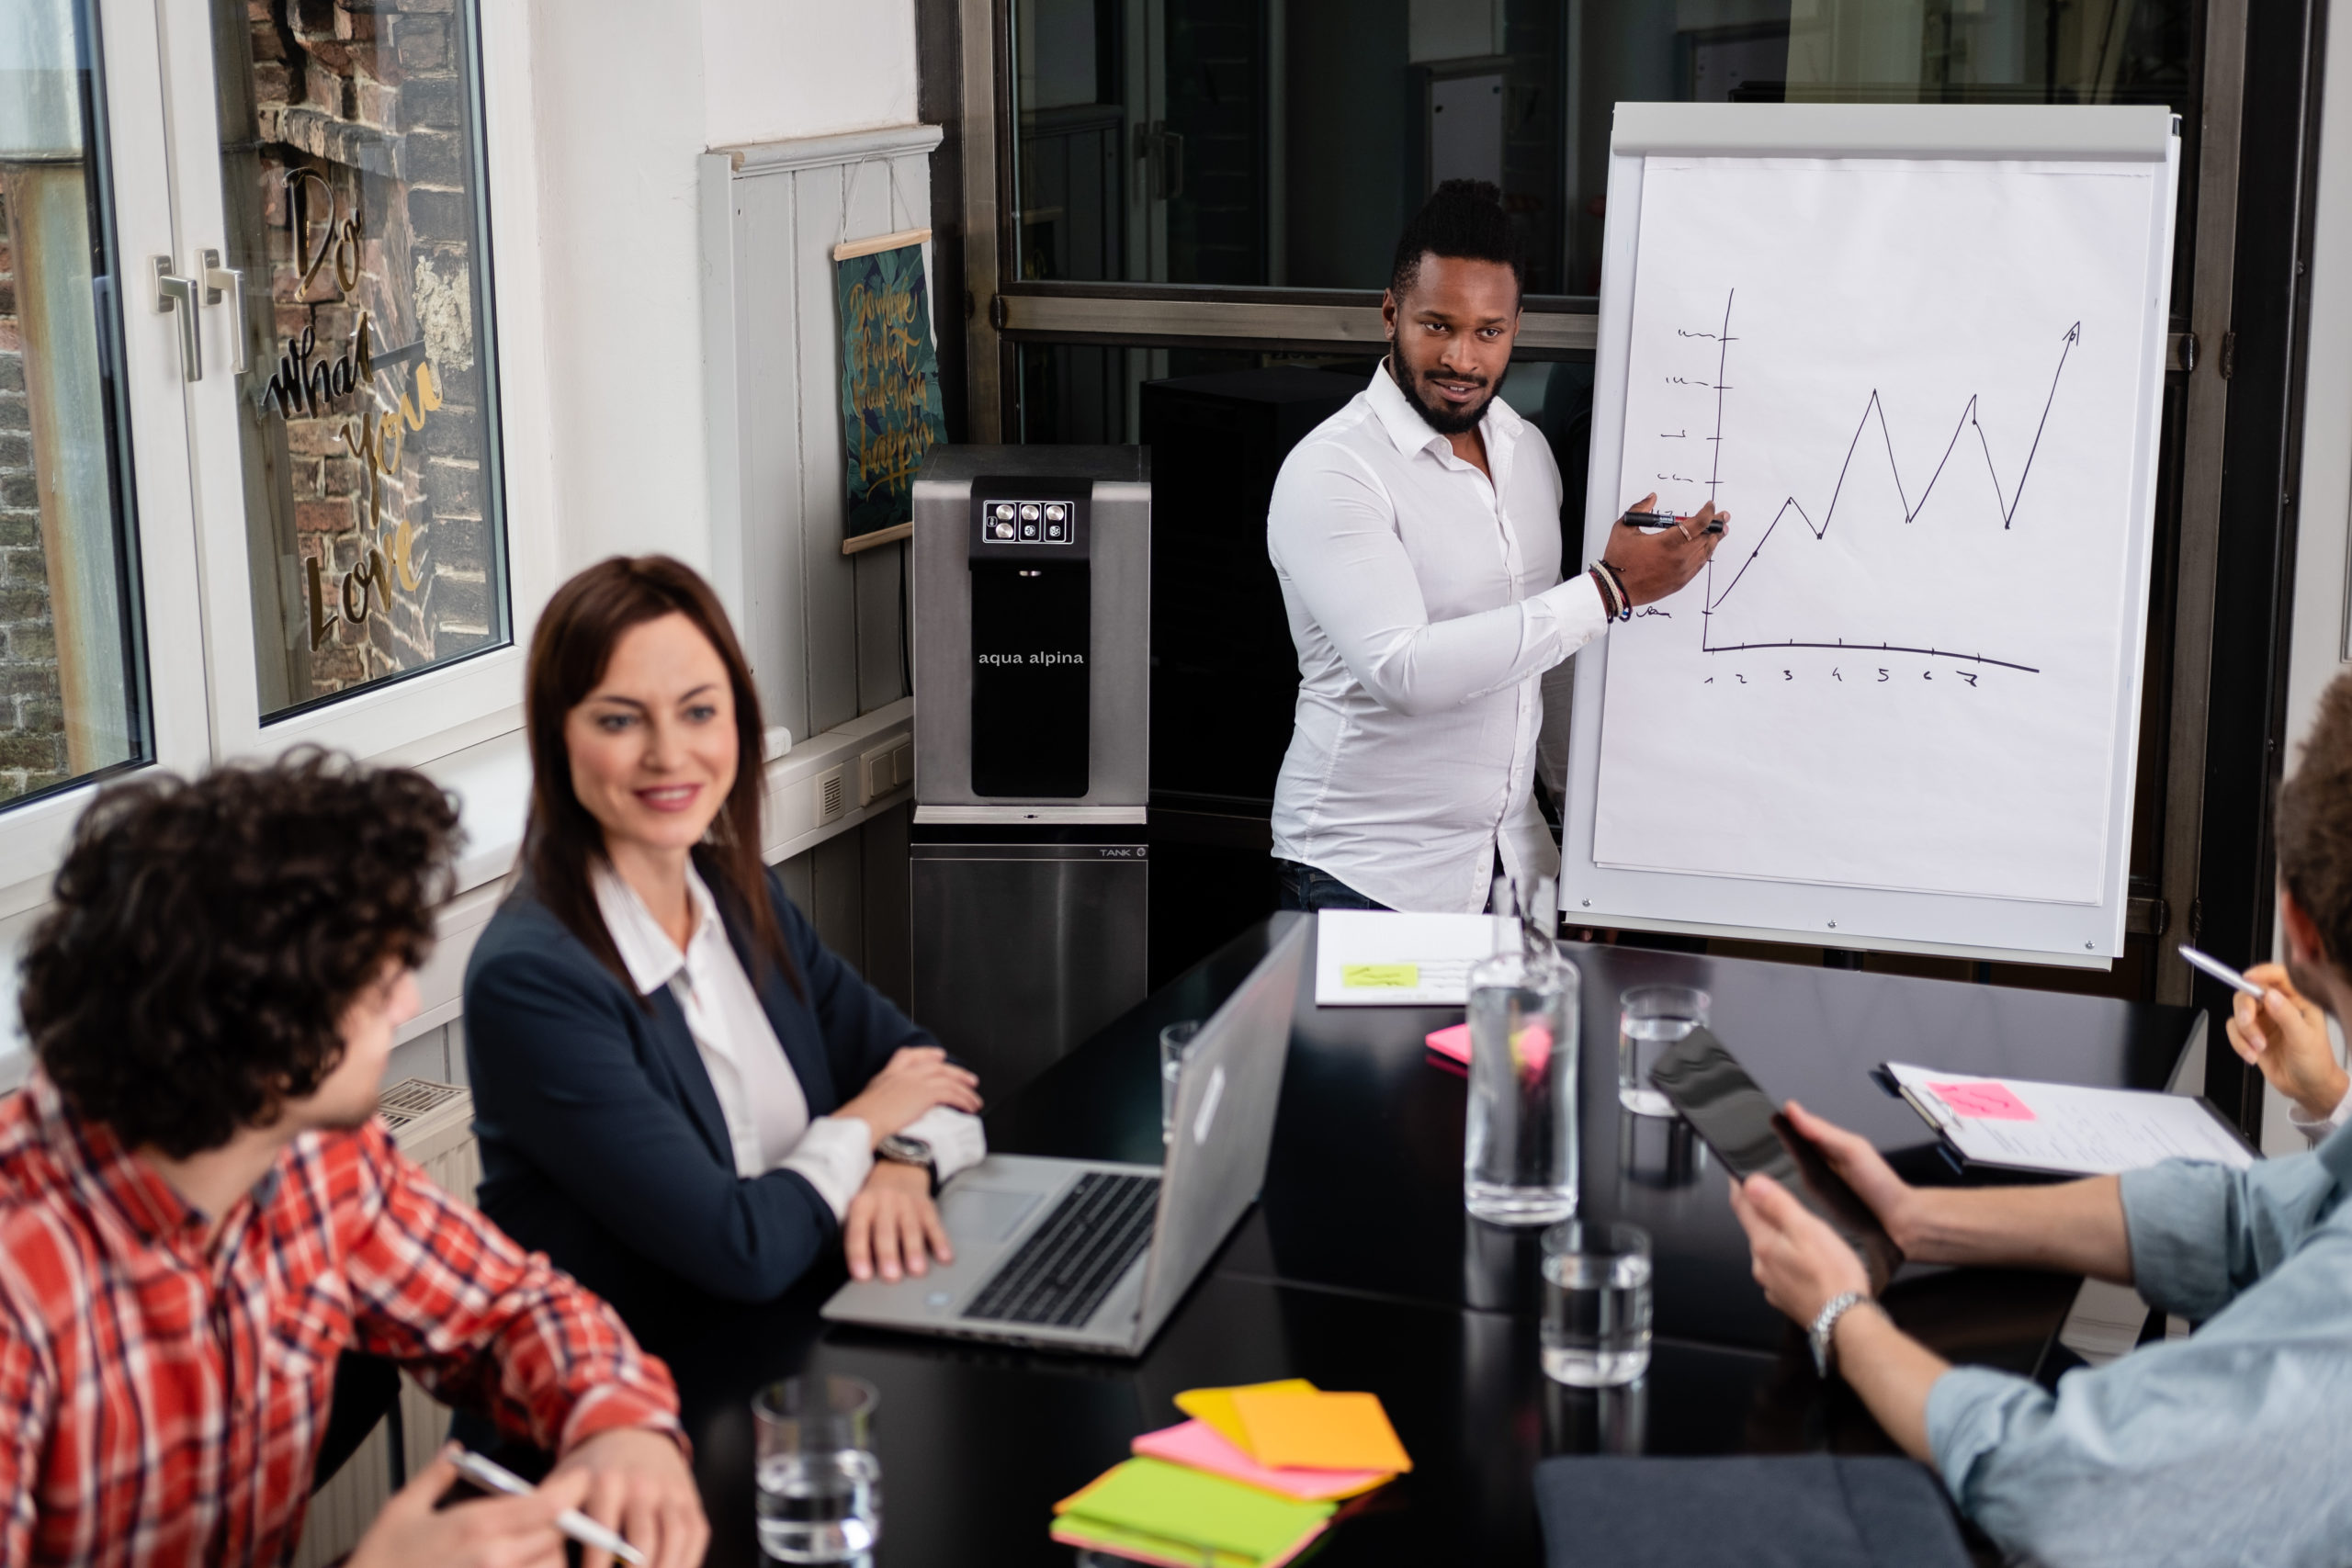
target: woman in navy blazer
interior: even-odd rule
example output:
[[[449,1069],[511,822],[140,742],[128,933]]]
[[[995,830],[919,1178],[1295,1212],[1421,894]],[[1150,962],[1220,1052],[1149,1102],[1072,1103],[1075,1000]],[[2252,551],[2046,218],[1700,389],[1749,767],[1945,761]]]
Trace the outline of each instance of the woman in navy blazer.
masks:
[[[934,1179],[979,1156],[976,1080],[820,941],[759,858],[762,725],[747,667],[714,594],[683,564],[656,557],[601,562],[560,588],[538,625],[530,657],[526,716],[536,777],[521,878],[475,947],[465,981],[465,1031],[483,1168],[479,1201],[494,1222],[610,1301],[641,1335],[712,1298],[750,1303],[777,1297],[842,1235],[854,1274],[923,1272],[925,1252],[949,1256],[931,1194]]]

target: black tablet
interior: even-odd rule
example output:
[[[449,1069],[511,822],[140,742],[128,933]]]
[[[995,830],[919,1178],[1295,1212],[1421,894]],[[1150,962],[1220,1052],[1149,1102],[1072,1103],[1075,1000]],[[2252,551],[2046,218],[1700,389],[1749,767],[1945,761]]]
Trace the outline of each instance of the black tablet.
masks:
[[[1651,1079],[1736,1180],[1759,1173],[1771,1176],[1848,1240],[1866,1264],[1873,1291],[1883,1288],[1903,1257],[1872,1212],[1787,1119],[1711,1031],[1702,1026],[1665,1050],[1652,1069]]]

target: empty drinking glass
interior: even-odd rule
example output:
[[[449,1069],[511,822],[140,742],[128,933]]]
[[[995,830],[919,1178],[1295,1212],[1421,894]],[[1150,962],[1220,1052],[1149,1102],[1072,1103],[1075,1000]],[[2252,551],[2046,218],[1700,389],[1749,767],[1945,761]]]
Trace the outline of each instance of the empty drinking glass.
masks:
[[[1541,1363],[1547,1376],[1575,1387],[1606,1387],[1630,1382],[1643,1375],[1650,1359],[1653,1269],[1650,1237],[1641,1227],[1628,1224],[1570,1221],[1551,1226],[1543,1235],[1544,1314],[1541,1330]]]
[[[1621,1105],[1639,1115],[1664,1117],[1675,1114],[1670,1101],[1650,1084],[1650,1071],[1666,1047],[1685,1038],[1693,1029],[1708,1025],[1711,998],[1706,991],[1684,986],[1657,985],[1628,988],[1621,994],[1618,1090]]]
[[[1546,1224],[1576,1213],[1578,1190],[1577,1100],[1580,977],[1576,966],[1542,938],[1529,937],[1518,952],[1502,953],[1476,966],[1470,975],[1468,1008],[1472,1043],[1464,1156],[1464,1204],[1472,1216],[1498,1224]]]
[[[1201,1020],[1181,1021],[1166,1026],[1159,1032],[1162,1141],[1165,1145],[1170,1138],[1183,1063],[1203,1026]]]
[[[872,1418],[877,1396],[871,1384],[852,1376],[796,1377],[770,1384],[752,1401],[756,1430],[757,1531],[762,1549],[769,1557],[793,1563],[857,1563],[870,1553],[881,1533],[881,1470],[869,1447]]]

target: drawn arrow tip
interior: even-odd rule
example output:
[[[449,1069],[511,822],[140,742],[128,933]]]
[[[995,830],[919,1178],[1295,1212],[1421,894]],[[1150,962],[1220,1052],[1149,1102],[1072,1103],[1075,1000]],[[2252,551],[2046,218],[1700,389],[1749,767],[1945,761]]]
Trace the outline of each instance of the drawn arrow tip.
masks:
[[[2078,321],[2070,329],[2064,341],[2070,343],[2075,343],[2079,341],[2081,331],[2081,324]]]

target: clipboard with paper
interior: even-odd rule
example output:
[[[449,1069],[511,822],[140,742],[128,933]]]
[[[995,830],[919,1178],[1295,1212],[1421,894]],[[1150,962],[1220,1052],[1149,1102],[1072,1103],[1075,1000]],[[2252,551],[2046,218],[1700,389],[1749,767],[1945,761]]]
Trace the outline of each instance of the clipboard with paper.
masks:
[[[1887,1063],[1881,1070],[1884,1079],[1939,1134],[1949,1150],[1966,1167],[2069,1177],[2116,1174],[2179,1156],[2245,1168],[2261,1156],[2211,1103],[2199,1097],[1952,1073],[1901,1063]]]

